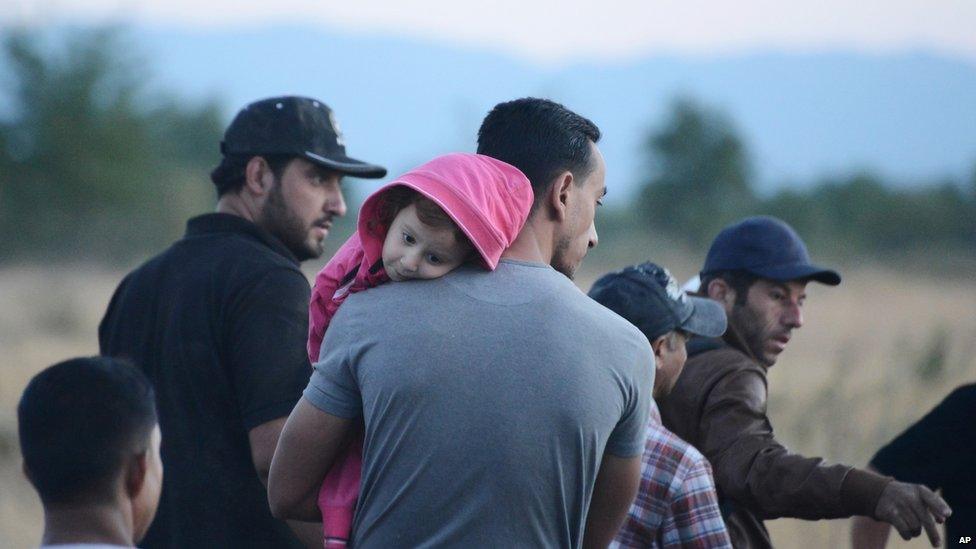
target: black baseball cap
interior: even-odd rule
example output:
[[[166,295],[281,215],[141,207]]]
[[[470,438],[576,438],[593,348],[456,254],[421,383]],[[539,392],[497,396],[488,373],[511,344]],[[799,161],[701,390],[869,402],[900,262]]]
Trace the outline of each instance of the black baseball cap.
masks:
[[[747,218],[724,229],[717,235],[708,252],[701,275],[723,271],[742,270],[763,278],[778,281],[809,279],[833,286],[841,283],[841,277],[836,271],[812,264],[806,246],[795,230],[782,220],[767,216],[756,216]]]
[[[295,96],[284,96],[258,100],[244,107],[235,117],[226,130],[221,145],[221,153],[225,155],[251,155],[272,154],[293,155],[347,175],[363,178],[383,178],[387,172],[386,168],[351,158],[346,153],[344,140],[333,111],[323,102],[311,98]]]
[[[664,267],[646,261],[603,276],[595,282],[588,295],[595,300],[624,318],[640,329],[650,341],[677,329],[705,337],[718,337],[725,333],[727,322],[725,312],[720,304],[710,299],[691,296],[682,291],[674,278]]]

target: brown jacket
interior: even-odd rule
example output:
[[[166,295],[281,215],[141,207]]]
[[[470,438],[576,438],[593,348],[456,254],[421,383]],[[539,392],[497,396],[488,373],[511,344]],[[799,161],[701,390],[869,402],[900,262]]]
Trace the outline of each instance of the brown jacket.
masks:
[[[733,544],[737,548],[764,548],[773,547],[762,520],[781,517],[792,517],[812,520],[873,514],[880,496],[890,479],[844,465],[828,465],[820,458],[809,458],[793,453],[777,442],[766,414],[767,392],[766,368],[747,353],[721,340],[696,339],[689,343],[689,359],[674,388],[668,396],[658,401],[664,425],[703,453],[712,464],[721,507]]]

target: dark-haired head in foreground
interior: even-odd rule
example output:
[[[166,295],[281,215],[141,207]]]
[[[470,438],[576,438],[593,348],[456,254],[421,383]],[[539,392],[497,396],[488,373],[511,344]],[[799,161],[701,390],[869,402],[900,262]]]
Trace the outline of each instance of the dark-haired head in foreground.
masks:
[[[600,205],[605,194],[605,163],[597,145],[602,133],[593,122],[553,101],[537,98],[524,98],[497,104],[485,118],[479,130],[477,152],[507,162],[522,171],[531,182],[535,199],[527,226],[546,256],[551,254],[550,265],[571,278],[589,249],[597,246],[598,238],[594,223],[595,207]]]
[[[18,405],[18,429],[25,473],[39,494],[45,513],[44,545],[74,542],[132,545],[144,535],[155,513],[161,489],[162,467],[159,452],[160,438],[153,389],[143,373],[124,361],[103,357],[74,358],[57,364],[36,375],[27,386]]]

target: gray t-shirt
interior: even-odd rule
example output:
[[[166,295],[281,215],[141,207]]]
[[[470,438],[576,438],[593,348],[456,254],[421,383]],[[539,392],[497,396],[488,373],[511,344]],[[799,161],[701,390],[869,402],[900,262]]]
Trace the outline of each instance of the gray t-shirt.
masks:
[[[304,395],[311,404],[330,414],[347,418],[365,416],[365,437],[363,477],[352,537],[358,547],[489,546],[579,547],[593,487],[604,451],[623,458],[642,454],[654,372],[650,343],[635,327],[586,296],[565,277],[544,264],[503,260],[494,273],[465,266],[437,280],[391,283],[350,296],[333,319],[322,346],[322,355]]]

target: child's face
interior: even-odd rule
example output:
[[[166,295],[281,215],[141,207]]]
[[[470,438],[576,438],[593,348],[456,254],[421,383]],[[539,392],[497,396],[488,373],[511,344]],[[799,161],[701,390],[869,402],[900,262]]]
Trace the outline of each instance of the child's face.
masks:
[[[413,279],[431,279],[440,277],[462,264],[469,253],[469,245],[465,242],[459,242],[452,227],[433,228],[423,223],[418,219],[415,205],[411,204],[400,211],[396,216],[387,233],[382,250],[383,265],[388,276],[394,281]]]

